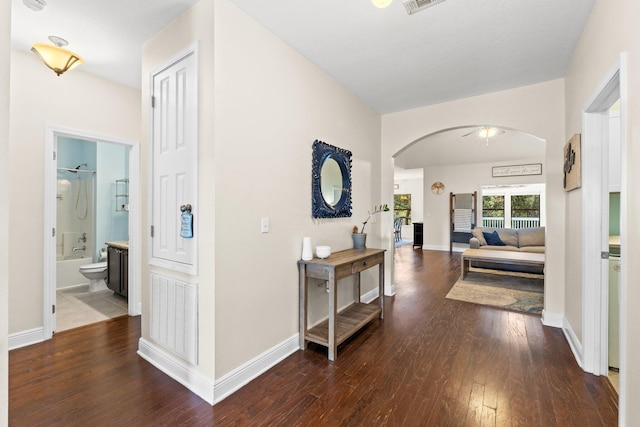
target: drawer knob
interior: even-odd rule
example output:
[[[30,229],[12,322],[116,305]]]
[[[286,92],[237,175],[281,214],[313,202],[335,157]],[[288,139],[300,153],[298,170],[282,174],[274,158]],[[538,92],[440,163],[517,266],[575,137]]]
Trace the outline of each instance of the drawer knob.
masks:
[[[365,266],[367,265],[367,262],[365,261],[363,261],[362,265]]]

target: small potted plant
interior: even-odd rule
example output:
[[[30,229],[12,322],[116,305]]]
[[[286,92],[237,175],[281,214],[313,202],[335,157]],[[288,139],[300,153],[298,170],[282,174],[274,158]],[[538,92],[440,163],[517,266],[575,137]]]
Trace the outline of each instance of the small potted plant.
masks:
[[[387,204],[382,204],[374,207],[373,211],[368,211],[368,215],[363,224],[361,229],[359,230],[357,226],[354,226],[352,234],[353,244],[354,249],[362,249],[366,247],[366,234],[364,231],[366,225],[373,215],[378,213],[390,211]]]

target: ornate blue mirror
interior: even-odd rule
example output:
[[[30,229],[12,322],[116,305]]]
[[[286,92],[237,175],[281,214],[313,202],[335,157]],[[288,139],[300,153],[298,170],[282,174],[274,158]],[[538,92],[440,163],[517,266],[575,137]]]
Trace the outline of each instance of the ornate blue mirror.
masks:
[[[317,140],[313,144],[312,171],[312,217],[317,218],[351,217],[351,152]]]

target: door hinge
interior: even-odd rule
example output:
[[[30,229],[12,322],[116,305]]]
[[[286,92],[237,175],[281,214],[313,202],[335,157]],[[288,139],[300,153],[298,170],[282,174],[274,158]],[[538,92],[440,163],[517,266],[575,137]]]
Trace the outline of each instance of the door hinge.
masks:
[[[54,228],[52,228],[52,237],[55,237],[56,235],[56,229]]]
[[[55,304],[53,305],[52,306],[52,314],[55,314],[56,312],[56,308]]]
[[[609,252],[603,251],[601,253],[601,259],[609,259]]]
[[[151,108],[155,108],[155,96],[151,96]]]
[[[154,227],[155,226],[151,225],[150,230],[150,234],[153,239],[154,236]]]
[[[56,160],[56,151],[53,151],[53,160]]]

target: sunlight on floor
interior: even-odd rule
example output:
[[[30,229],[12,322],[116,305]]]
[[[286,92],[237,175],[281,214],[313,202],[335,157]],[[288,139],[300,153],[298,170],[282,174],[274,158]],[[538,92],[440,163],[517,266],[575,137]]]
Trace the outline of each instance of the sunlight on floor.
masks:
[[[88,285],[60,290],[56,292],[57,299],[56,304],[56,332],[62,331],[128,314],[128,304],[127,299],[117,295],[108,289],[92,292],[88,292]]]

